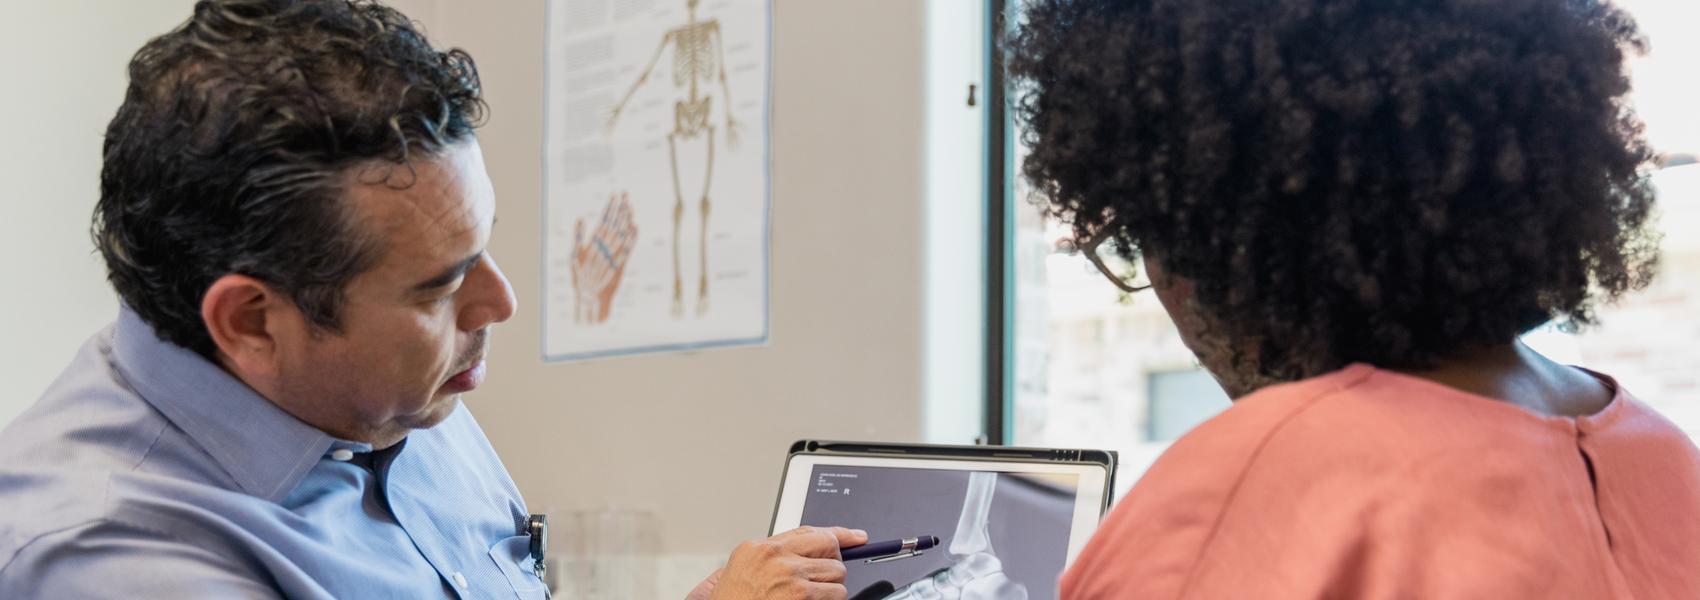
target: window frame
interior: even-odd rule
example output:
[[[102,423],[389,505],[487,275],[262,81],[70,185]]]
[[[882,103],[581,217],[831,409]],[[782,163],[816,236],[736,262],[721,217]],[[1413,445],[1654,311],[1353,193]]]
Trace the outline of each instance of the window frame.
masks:
[[[1014,141],[1010,136],[1013,129],[1007,101],[1002,42],[1010,20],[1006,18],[1009,8],[1009,0],[986,0],[985,104],[986,126],[985,162],[986,276],[985,398],[983,443],[990,445],[1007,445],[1013,441],[1013,409],[1014,395],[1013,366],[1015,341],[1012,236],[1014,213],[1012,169]]]

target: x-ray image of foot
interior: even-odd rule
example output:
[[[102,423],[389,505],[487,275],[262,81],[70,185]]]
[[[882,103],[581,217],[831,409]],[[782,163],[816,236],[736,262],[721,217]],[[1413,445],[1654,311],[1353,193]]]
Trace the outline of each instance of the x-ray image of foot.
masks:
[[[1002,564],[993,549],[989,533],[990,510],[999,474],[994,472],[974,472],[970,476],[963,507],[955,533],[950,540],[947,551],[954,561],[950,566],[936,571],[927,577],[898,589],[886,600],[1026,600],[1028,596],[1025,586],[1009,579],[1003,572]]]

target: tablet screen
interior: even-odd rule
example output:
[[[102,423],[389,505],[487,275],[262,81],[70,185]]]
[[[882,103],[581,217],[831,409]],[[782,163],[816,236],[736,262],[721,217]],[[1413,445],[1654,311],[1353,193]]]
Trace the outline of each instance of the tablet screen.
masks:
[[[990,600],[1055,599],[1057,579],[1095,528],[1102,512],[1105,469],[1092,465],[988,462],[965,460],[798,455],[789,464],[774,529],[779,532],[800,525],[852,527],[868,531],[871,543],[938,539],[932,548],[916,547],[914,555],[900,549],[868,558],[846,560],[849,597],[902,600],[941,597]]]

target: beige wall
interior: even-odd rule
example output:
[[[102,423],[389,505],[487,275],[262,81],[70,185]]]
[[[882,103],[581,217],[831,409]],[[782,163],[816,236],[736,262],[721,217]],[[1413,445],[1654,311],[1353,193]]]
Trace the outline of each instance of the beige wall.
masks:
[[[777,0],[774,14],[772,158],[772,340],[767,346],[547,365],[539,359],[544,3],[539,2],[440,2],[429,33],[440,43],[465,47],[478,61],[493,114],[480,136],[499,198],[501,220],[493,248],[523,304],[517,316],[497,332],[488,385],[468,400],[534,510],[615,507],[650,510],[658,516],[664,552],[683,554],[724,553],[739,539],[763,535],[768,524],[784,452],[790,441],[803,437],[911,440],[921,436],[922,146],[923,5],[911,0]]]
[[[0,18],[0,86],[0,109],[8,139],[0,145],[0,205],[0,281],[5,281],[0,313],[0,378],[6,385],[0,396],[0,425],[31,404],[58,374],[84,340],[116,316],[116,299],[104,279],[104,269],[87,233],[98,190],[102,136],[122,97],[126,81],[124,69],[131,55],[149,38],[168,30],[188,17],[193,0],[146,0],[137,2],[101,0],[57,0],[50,2],[8,2]]]

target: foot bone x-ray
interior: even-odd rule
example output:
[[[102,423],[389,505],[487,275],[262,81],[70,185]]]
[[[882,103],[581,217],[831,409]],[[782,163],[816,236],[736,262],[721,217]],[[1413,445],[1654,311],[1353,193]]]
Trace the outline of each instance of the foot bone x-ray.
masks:
[[[995,554],[989,532],[990,511],[999,475],[994,472],[974,472],[970,476],[963,507],[955,532],[948,546],[948,552],[954,561],[950,566],[939,570],[927,577],[898,589],[886,600],[1026,600],[1028,596],[1025,586],[1010,580],[1004,573],[1001,561]]]

